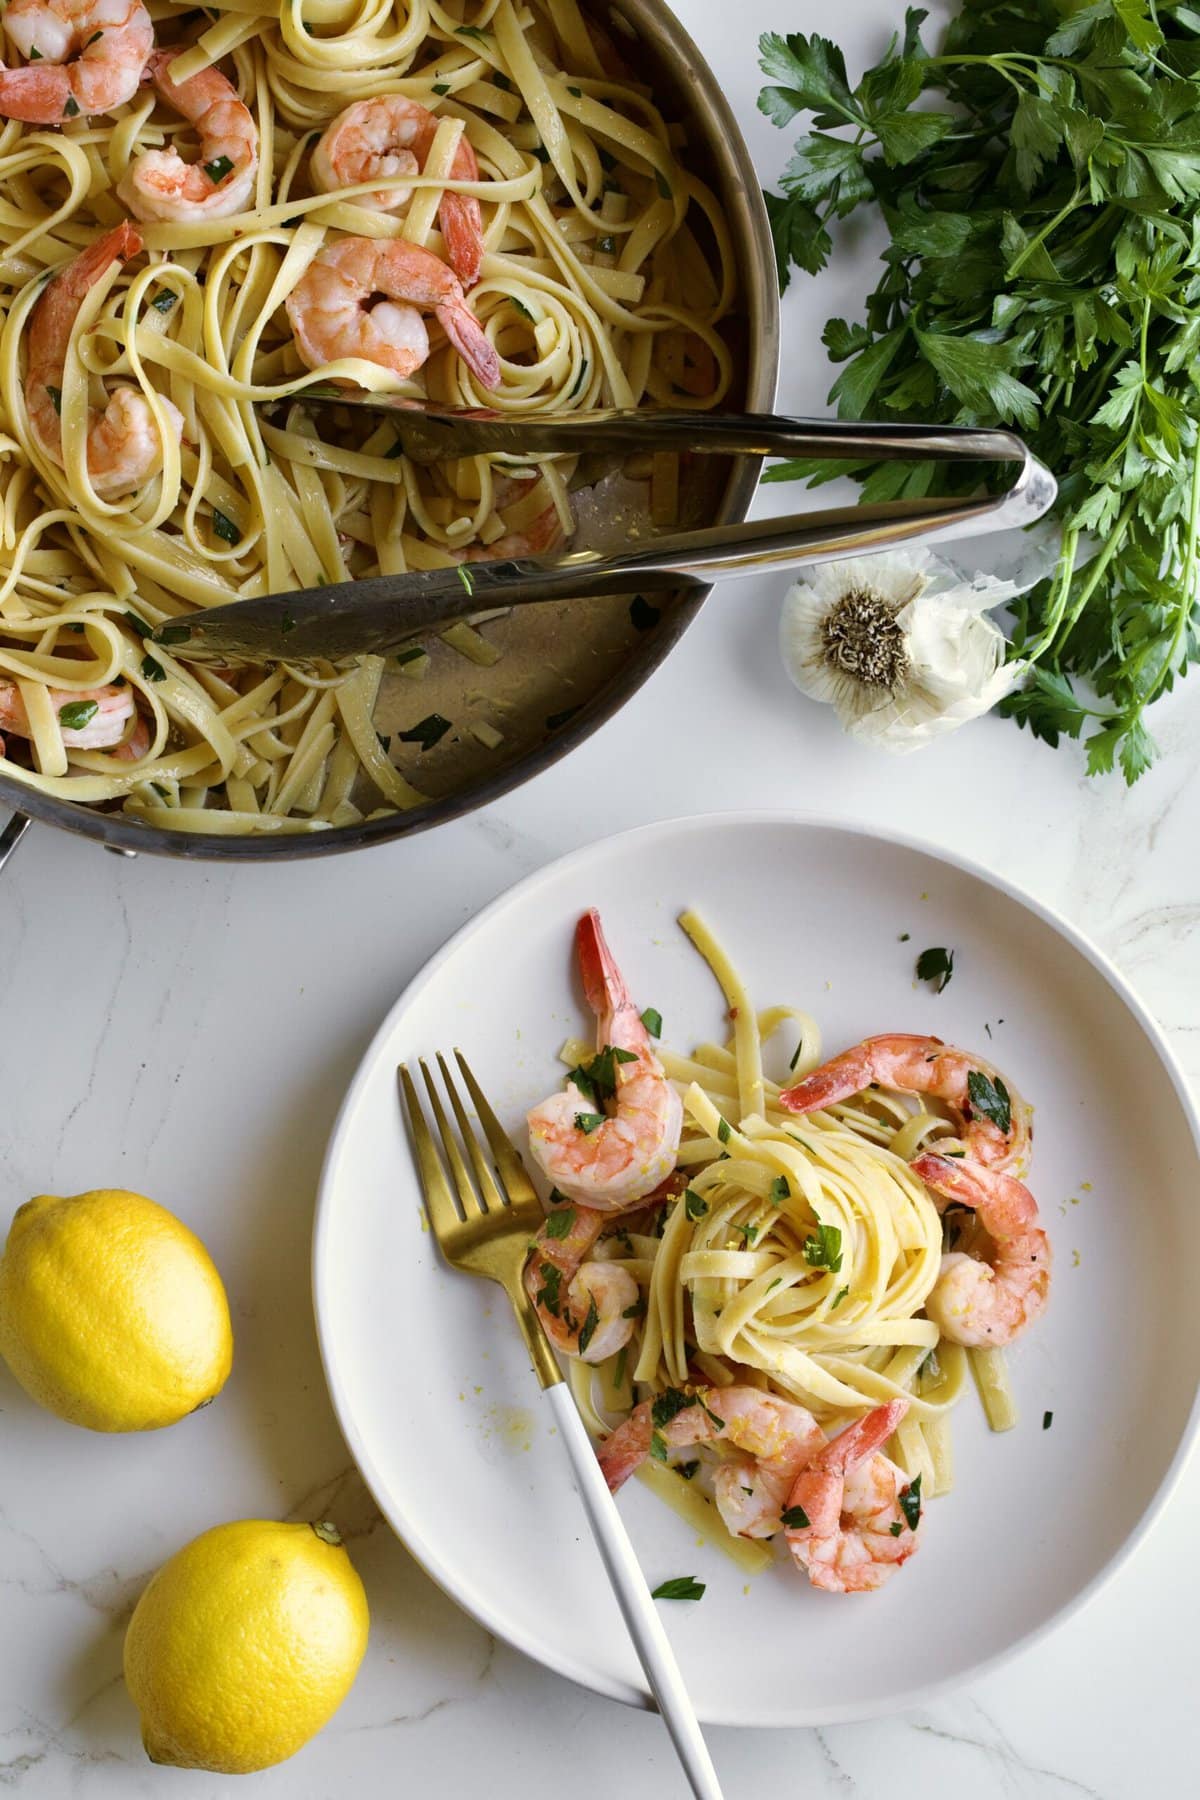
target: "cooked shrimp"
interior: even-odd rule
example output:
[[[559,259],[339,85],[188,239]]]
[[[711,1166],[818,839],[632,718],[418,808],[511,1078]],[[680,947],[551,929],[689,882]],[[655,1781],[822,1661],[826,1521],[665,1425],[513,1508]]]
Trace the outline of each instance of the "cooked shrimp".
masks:
[[[157,51],[148,59],[146,75],[167,105],[198,129],[201,155],[195,163],[186,163],[174,148],[147,151],[136,158],[118,188],[118,194],[139,220],[187,221],[220,218],[244,210],[252,198],[258,163],[258,129],[252,114],[227,78],[215,67],[207,67],[179,85],[170,76],[170,66],[181,52],[178,47]]]
[[[335,191],[381,177],[417,174],[423,170],[439,126],[439,117],[417,102],[395,93],[355,102],[333,120],[312,152],[311,166],[314,185],[323,192]],[[437,214],[449,262],[465,288],[471,288],[479,279],[484,247],[482,213],[476,197],[448,191],[442,196]],[[412,200],[411,187],[356,196],[354,203],[377,210],[403,212]],[[464,131],[450,166],[450,180],[478,182],[480,168]]]
[[[548,1336],[557,1349],[595,1364],[622,1349],[632,1335],[639,1297],[638,1283],[617,1262],[585,1261],[607,1221],[606,1214],[583,1207],[557,1209],[553,1223],[543,1227],[534,1242],[525,1271],[525,1282]]]
[[[61,468],[63,461],[60,413],[64,371],[72,330],[81,305],[90,287],[105,274],[114,261],[123,262],[141,251],[141,237],[128,221],[94,242],[47,285],[29,315],[26,402],[30,423],[44,452]],[[123,386],[111,390],[104,413],[91,412],[87,438],[87,468],[96,493],[107,497],[134,491],[145,485],[162,468],[163,450],[159,427],[147,399],[135,388]],[[171,402],[160,396],[160,403],[177,438],[182,434],[183,418]]]
[[[596,1016],[598,1056],[582,1086],[578,1078],[588,1072],[575,1070],[564,1091],[551,1096],[527,1114],[531,1151],[543,1171],[561,1193],[603,1213],[625,1211],[656,1188],[674,1168],[682,1127],[682,1104],[654,1052],[651,1040],[604,938],[598,913],[590,911],[581,918],[576,929],[576,949],[587,1003]],[[596,1109],[611,1105],[611,1115]]]
[[[0,64],[0,116],[41,124],[58,124],[67,118],[111,111],[133,98],[154,45],[153,24],[143,0],[11,0],[4,17],[5,30],[27,62],[22,68],[6,69]]]
[[[130,688],[111,686],[77,690],[47,689],[48,697],[58,716],[68,707],[83,709],[73,716],[82,720],[75,726],[59,725],[64,746],[84,749],[101,749],[122,745],[128,723],[135,713],[135,703]],[[32,734],[25,704],[17,685],[0,680],[0,731],[28,739]],[[4,755],[4,740],[0,735],[0,755]]]
[[[946,1046],[937,1038],[912,1035],[887,1035],[870,1038],[823,1065],[779,1096],[784,1110],[805,1114],[844,1101],[873,1085],[935,1097],[947,1103],[960,1117],[962,1142],[972,1159],[999,1169],[1022,1170],[1028,1162],[1032,1132],[1030,1109],[993,1066],[963,1050]]]
[[[749,1386],[737,1385],[709,1389],[688,1396],[677,1389],[640,1404],[600,1447],[598,1457],[611,1491],[616,1492],[650,1454],[657,1433],[664,1448],[681,1448],[712,1441],[730,1442],[746,1454],[722,1462],[714,1475],[714,1494],[721,1516],[731,1533],[753,1538],[770,1537],[781,1528],[783,1509],[798,1473],[826,1444],[825,1435],[811,1414],[804,1408]]]
[[[840,1594],[880,1588],[918,1548],[922,1505],[904,1472],[880,1451],[906,1412],[908,1401],[899,1398],[875,1409],[829,1442],[795,1480],[788,1497],[789,1521],[799,1513],[808,1523],[787,1523],[786,1538],[793,1557],[815,1587]]]
[[[943,1255],[939,1278],[926,1301],[926,1312],[950,1341],[973,1347],[1000,1347],[1012,1341],[1041,1315],[1048,1302],[1052,1261],[1049,1237],[1040,1225],[1037,1203],[1027,1187],[1015,1178],[976,1163],[925,1152],[911,1164],[914,1173],[943,1198],[972,1208],[994,1247],[989,1261],[959,1251]]]
[[[488,544],[474,544],[463,554],[463,560],[470,562],[502,560],[514,560],[541,554],[555,547],[562,541],[563,531],[557,507],[552,503],[532,521],[524,532],[510,533]]]
[[[428,359],[429,347],[421,312],[431,310],[484,389],[500,385],[499,357],[467,304],[461,284],[450,268],[430,252],[406,241],[345,237],[321,250],[285,302],[301,358],[310,368],[319,369],[341,358],[356,357],[379,364],[402,378],[412,375]]]

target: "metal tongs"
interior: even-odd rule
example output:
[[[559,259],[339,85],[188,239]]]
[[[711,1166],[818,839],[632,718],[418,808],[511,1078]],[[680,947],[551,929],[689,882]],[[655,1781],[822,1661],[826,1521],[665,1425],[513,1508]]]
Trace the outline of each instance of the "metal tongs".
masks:
[[[667,450],[699,454],[818,458],[856,463],[899,461],[976,462],[1016,465],[1016,478],[1004,492],[961,498],[933,498],[849,507],[662,535],[633,536],[616,552],[571,547],[540,556],[383,576],[231,603],[161,626],[154,638],[182,659],[333,660],[392,650],[418,635],[491,608],[668,589],[706,588],[721,577],[778,570],[919,542],[929,543],[1033,524],[1056,499],[1057,482],[1017,435],[998,430],[853,423],[765,415],[616,410],[516,418],[485,410],[428,410],[396,397],[308,390],[305,402],[362,406],[392,414],[404,455],[425,463],[491,453],[526,459],[559,454],[628,454]]]

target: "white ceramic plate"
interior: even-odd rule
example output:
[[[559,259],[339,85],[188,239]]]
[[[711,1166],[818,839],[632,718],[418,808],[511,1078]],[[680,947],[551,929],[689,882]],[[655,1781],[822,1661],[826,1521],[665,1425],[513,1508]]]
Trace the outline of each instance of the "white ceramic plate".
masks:
[[[930,1506],[922,1553],[877,1596],[822,1596],[783,1563],[752,1581],[634,1482],[619,1501],[650,1580],[694,1573],[708,1584],[703,1602],[665,1606],[670,1632],[701,1717],[717,1723],[788,1726],[845,1720],[914,1704],[1009,1655],[1080,1605],[1127,1555],[1164,1502],[1197,1424],[1200,1330],[1193,1275],[1200,1262],[1197,1121],[1181,1075],[1156,1028],[1111,966],[1063,921],[995,876],[925,847],[860,829],[776,817],[716,817],[652,826],[578,852],[519,885],[452,939],[398,1001],[371,1047],[346,1099],[324,1168],[313,1253],[317,1318],[328,1381],[347,1440],[385,1515],[430,1574],[489,1629],[566,1676],[621,1700],[645,1705],[644,1687],[501,1291],[445,1269],[428,1234],[396,1097],[396,1063],[460,1044],[509,1129],[562,1078],[555,1056],[564,1035],[586,1023],[570,960],[576,916],[595,904],[636,998],[662,1011],[668,1040],[679,1048],[721,1032],[720,995],[674,920],[685,904],[700,908],[731,949],[759,1003],[792,1001],[819,1016],[830,1052],[875,1031],[930,1031],[991,1056],[1037,1105],[1033,1181],[1056,1246],[1055,1290],[1048,1316],[1012,1356],[1022,1422],[1007,1436],[990,1435],[971,1394],[955,1414],[956,1488]],[[954,947],[955,977],[940,996],[913,982],[914,953],[932,944]]]

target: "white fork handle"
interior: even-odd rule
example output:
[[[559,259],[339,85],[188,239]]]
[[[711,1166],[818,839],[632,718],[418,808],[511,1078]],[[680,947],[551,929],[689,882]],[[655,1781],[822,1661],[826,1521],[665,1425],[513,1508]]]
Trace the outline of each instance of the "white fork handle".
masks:
[[[559,1382],[544,1391],[572,1464],[577,1487],[606,1570],[651,1689],[694,1794],[700,1800],[723,1800],[720,1785],[678,1665],[630,1540],[602,1472],[592,1444],[566,1382]]]

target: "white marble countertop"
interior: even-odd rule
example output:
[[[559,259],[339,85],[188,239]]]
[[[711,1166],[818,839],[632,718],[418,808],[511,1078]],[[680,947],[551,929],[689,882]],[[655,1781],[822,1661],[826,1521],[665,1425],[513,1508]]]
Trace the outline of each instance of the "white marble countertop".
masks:
[[[571,759],[489,810],[437,833],[352,858],[258,870],[122,860],[43,828],[31,832],[0,885],[0,1225],[28,1195],[123,1183],[160,1198],[202,1233],[228,1283],[238,1344],[234,1373],[220,1403],[172,1431],[115,1440],[76,1430],[35,1409],[0,1368],[0,1788],[36,1800],[81,1793],[94,1800],[233,1791],[222,1779],[153,1768],[145,1759],[119,1670],[124,1623],[148,1573],[194,1533],[229,1517],[334,1515],[348,1528],[372,1606],[372,1642],[356,1687],[333,1723],[299,1758],[236,1789],[304,1800],[488,1791],[536,1800],[619,1791],[630,1800],[684,1791],[659,1722],[581,1692],[491,1639],[433,1586],[381,1522],[348,1459],[325,1393],[310,1309],[308,1259],[314,1189],[325,1141],[347,1081],[386,1007],[447,933],[514,880],[578,843],[654,818],[722,808],[793,807],[910,829],[993,865],[1069,915],[1117,961],[1167,1028],[1193,1079],[1200,1076],[1200,676],[1157,713],[1165,760],[1136,790],[1086,781],[1073,748],[1054,753],[992,719],[912,760],[891,761],[842,739],[830,715],[794,697],[775,658],[778,586],[740,582],[713,599],[676,653],[630,706]],[[1004,1671],[921,1713],[826,1731],[710,1734],[728,1795],[894,1800],[958,1793],[980,1800],[1134,1799],[1196,1791],[1200,1728],[1196,1697],[1200,1563],[1193,1552],[1200,1469],[1194,1462],[1168,1512],[1131,1563],[1082,1616]],[[743,9],[683,0],[679,8],[726,79],[766,176],[777,174],[786,143],[754,110],[753,32],[820,24],[817,6],[770,0]],[[821,411],[829,376],[812,327],[829,312],[854,309],[854,283],[831,275],[821,295],[789,295],[782,402],[792,410]],[[767,489],[762,510],[784,510],[801,497]],[[868,41],[863,0],[845,30]]]

